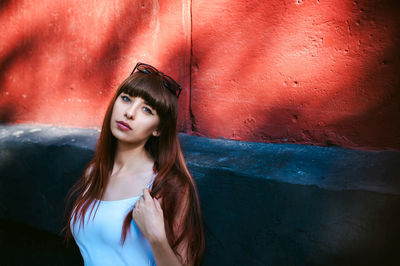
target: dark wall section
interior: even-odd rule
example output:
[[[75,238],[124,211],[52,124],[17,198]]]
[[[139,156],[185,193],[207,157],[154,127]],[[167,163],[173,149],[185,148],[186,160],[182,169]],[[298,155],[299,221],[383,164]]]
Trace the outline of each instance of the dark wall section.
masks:
[[[400,239],[400,230],[398,226],[400,219],[400,153],[387,151],[379,152],[368,152],[332,147],[322,147],[287,144],[265,144],[201,138],[181,134],[181,141],[190,170],[195,177],[200,193],[204,217],[208,247],[205,259],[205,265],[397,265],[397,244]]]
[[[202,199],[208,246],[205,261],[207,265],[390,265],[395,262],[397,244],[400,239],[400,232],[398,228],[400,216],[397,212],[400,207],[400,196],[360,191],[330,191],[311,186],[296,185],[259,179],[254,180],[222,170],[204,171],[208,178],[197,180]]]
[[[0,247],[2,256],[0,260],[0,265],[80,265],[82,261],[79,251],[75,243],[67,250],[63,244],[61,237],[57,236],[63,226],[64,199],[68,190],[82,173],[85,166],[92,156],[94,143],[97,137],[97,131],[84,131],[72,129],[61,129],[49,127],[31,127],[27,126],[7,127],[1,126],[0,131]]]
[[[207,244],[204,265],[395,265],[396,247],[400,240],[400,212],[400,188],[398,178],[400,171],[400,154],[395,152],[365,152],[342,149],[284,144],[266,144],[207,139],[185,135],[179,135],[188,165],[198,184],[204,219]],[[69,265],[81,263],[76,246],[68,250],[63,248],[57,235],[63,226],[64,197],[68,189],[79,176],[91,157],[98,132],[93,130],[70,129],[41,126],[0,126],[0,249],[8,251],[3,260],[15,265],[31,262],[33,257],[39,258],[40,265],[52,265],[56,258]],[[26,256],[17,256],[23,249]]]

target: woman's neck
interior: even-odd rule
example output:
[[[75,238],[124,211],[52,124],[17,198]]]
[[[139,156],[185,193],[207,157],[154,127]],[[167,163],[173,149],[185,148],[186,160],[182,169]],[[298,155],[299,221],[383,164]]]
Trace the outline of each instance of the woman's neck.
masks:
[[[145,150],[144,145],[138,146],[134,146],[123,144],[125,143],[118,142],[117,147],[114,163],[114,168],[117,168],[120,172],[121,170],[125,171],[126,170],[138,172],[147,171],[149,170],[149,166],[153,166],[154,162],[153,158],[149,155],[147,151]]]

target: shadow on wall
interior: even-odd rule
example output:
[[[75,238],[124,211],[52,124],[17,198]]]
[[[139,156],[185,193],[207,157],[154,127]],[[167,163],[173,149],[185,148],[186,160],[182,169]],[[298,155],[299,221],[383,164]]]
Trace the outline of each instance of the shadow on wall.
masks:
[[[221,137],[241,140],[314,144],[325,146],[336,145],[355,148],[382,149],[400,149],[400,116],[398,90],[400,83],[397,73],[400,63],[399,56],[400,38],[398,30],[397,12],[400,8],[398,3],[387,1],[383,4],[361,1],[363,5],[342,1],[334,5],[314,1],[301,1],[298,5],[291,3],[262,6],[244,2],[229,7],[232,13],[228,20],[219,20],[220,16],[229,8],[220,1],[220,5],[208,9],[208,4],[197,3],[193,13],[193,51],[192,101],[196,102],[192,109],[196,122],[194,128],[203,136]],[[207,21],[203,16],[210,13]],[[218,46],[208,45],[217,42]]]
[[[9,95],[10,91],[4,91],[4,88],[6,85],[8,75],[8,71],[12,70],[13,65],[17,63],[23,62],[28,60],[30,52],[35,49],[35,44],[38,40],[34,37],[32,37],[27,40],[19,41],[6,56],[2,57],[0,63],[0,91],[3,99]],[[17,120],[15,115],[17,111],[17,105],[11,101],[5,101],[0,107],[0,123],[8,123],[13,122]],[[20,79],[21,80],[16,81],[16,86],[24,85],[21,86],[27,86],[33,88],[33,83],[24,84],[24,80]],[[30,71],[29,75],[34,77],[36,72]],[[31,97],[31,101],[35,103],[35,97]],[[35,78],[30,78],[33,82]]]
[[[0,2],[0,15],[1,13],[5,8],[6,10],[11,1],[9,0],[4,0]]]
[[[15,121],[14,110],[14,109],[11,104],[6,104],[2,106],[0,110],[0,124],[6,123],[8,122]]]
[[[126,2],[125,7],[120,9],[124,12],[118,15],[118,19],[108,20],[107,29],[98,33],[105,37],[101,44],[96,51],[90,51],[95,57],[84,60],[77,60],[76,56],[80,55],[80,51],[63,50],[69,45],[79,47],[79,42],[72,38],[67,40],[68,43],[62,43],[68,35],[73,34],[79,27],[85,25],[71,25],[71,21],[68,20],[68,15],[71,8],[77,8],[75,5],[67,9],[60,4],[54,7],[56,11],[63,15],[57,15],[56,19],[47,17],[44,15],[34,21],[34,25],[31,25],[29,30],[20,34],[12,41],[14,45],[11,50],[2,58],[0,66],[0,87],[3,87],[6,76],[8,71],[21,60],[31,65],[26,68],[29,69],[34,66],[41,67],[46,67],[42,60],[50,60],[49,58],[45,58],[46,48],[56,49],[55,53],[64,58],[61,63],[65,64],[60,69],[55,70],[66,77],[60,80],[69,81],[72,72],[75,79],[88,79],[95,80],[94,82],[101,87],[106,88],[110,85],[110,80],[115,77],[115,71],[117,66],[115,62],[125,55],[130,45],[135,41],[141,28],[147,28],[146,24],[151,23],[147,20],[134,20],[129,18],[136,17],[146,17],[150,11],[148,8],[140,8],[139,3],[134,4]],[[36,7],[36,11],[40,12],[46,10],[46,3],[43,3],[41,7]],[[39,79],[32,78],[32,84],[24,84],[33,87],[34,83]],[[81,87],[82,90],[89,90],[94,89],[89,87]],[[21,4],[17,4],[13,3],[12,9]],[[27,21],[23,21],[17,26],[21,26]],[[85,63],[83,68],[78,64]],[[28,75],[35,74],[31,70]],[[11,12],[4,9],[3,13]],[[64,83],[63,86],[68,86],[68,83]],[[119,27],[121,23],[125,27]],[[89,47],[93,43],[87,43]],[[95,35],[91,31],[90,34]]]
[[[116,72],[121,64],[130,66],[134,64],[126,58],[131,48],[152,22],[151,18],[152,6],[146,3],[123,1],[112,14],[108,14],[108,19],[102,17],[101,6],[94,2],[80,6],[76,5],[64,6],[60,2],[46,1],[34,6],[26,5],[21,1],[11,3],[2,1],[0,19],[10,26],[10,18],[15,17],[12,29],[7,31],[7,43],[3,43],[3,50],[0,56],[0,90],[3,100],[0,99],[1,123],[9,123],[25,121],[27,111],[36,114],[36,117],[51,116],[53,112],[59,114],[65,112],[65,106],[76,98],[78,102],[86,101],[95,107],[99,103],[108,102],[108,94],[112,94],[121,81],[115,81]],[[100,26],[87,26],[91,20],[95,20]],[[28,120],[36,122],[35,115],[28,116]],[[64,116],[65,124],[71,123]],[[93,33],[93,28],[97,28],[99,32]],[[81,109],[76,107],[74,113]],[[103,110],[107,104],[103,104]]]

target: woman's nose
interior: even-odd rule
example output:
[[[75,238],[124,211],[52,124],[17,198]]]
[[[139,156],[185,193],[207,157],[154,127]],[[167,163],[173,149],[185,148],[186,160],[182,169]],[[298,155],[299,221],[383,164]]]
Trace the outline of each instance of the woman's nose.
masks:
[[[129,119],[134,119],[136,115],[136,108],[134,104],[133,104],[125,110],[125,117]]]

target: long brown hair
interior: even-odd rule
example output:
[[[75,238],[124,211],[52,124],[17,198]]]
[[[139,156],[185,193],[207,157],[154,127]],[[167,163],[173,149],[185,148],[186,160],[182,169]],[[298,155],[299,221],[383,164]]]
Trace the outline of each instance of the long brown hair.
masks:
[[[91,204],[97,205],[95,215],[106,188],[114,162],[117,140],[112,134],[110,128],[110,120],[114,104],[118,96],[123,92],[135,97],[141,97],[151,106],[155,108],[160,118],[160,123],[158,129],[160,133],[159,137],[151,136],[145,144],[145,148],[153,158],[155,162],[154,167],[157,173],[150,192],[153,197],[162,198],[162,204],[166,233],[168,241],[175,254],[179,256],[178,246],[183,243],[187,246],[186,253],[187,260],[199,266],[205,247],[205,240],[199,198],[195,183],[188,170],[181,150],[177,134],[177,122],[178,108],[177,97],[164,87],[162,77],[156,74],[147,74],[139,72],[135,72],[122,83],[111,101],[106,112],[94,157],[77,183],[72,187],[67,196],[66,218],[67,224],[62,231],[66,230],[65,241],[67,245],[72,235],[70,226],[71,222],[75,225],[80,220],[79,226],[84,226],[85,215]],[[124,244],[133,217],[129,211],[124,220],[121,238],[121,243]],[[74,197],[76,197],[73,206],[69,208]],[[94,208],[92,207],[89,217]],[[179,219],[179,226],[176,226]]]

